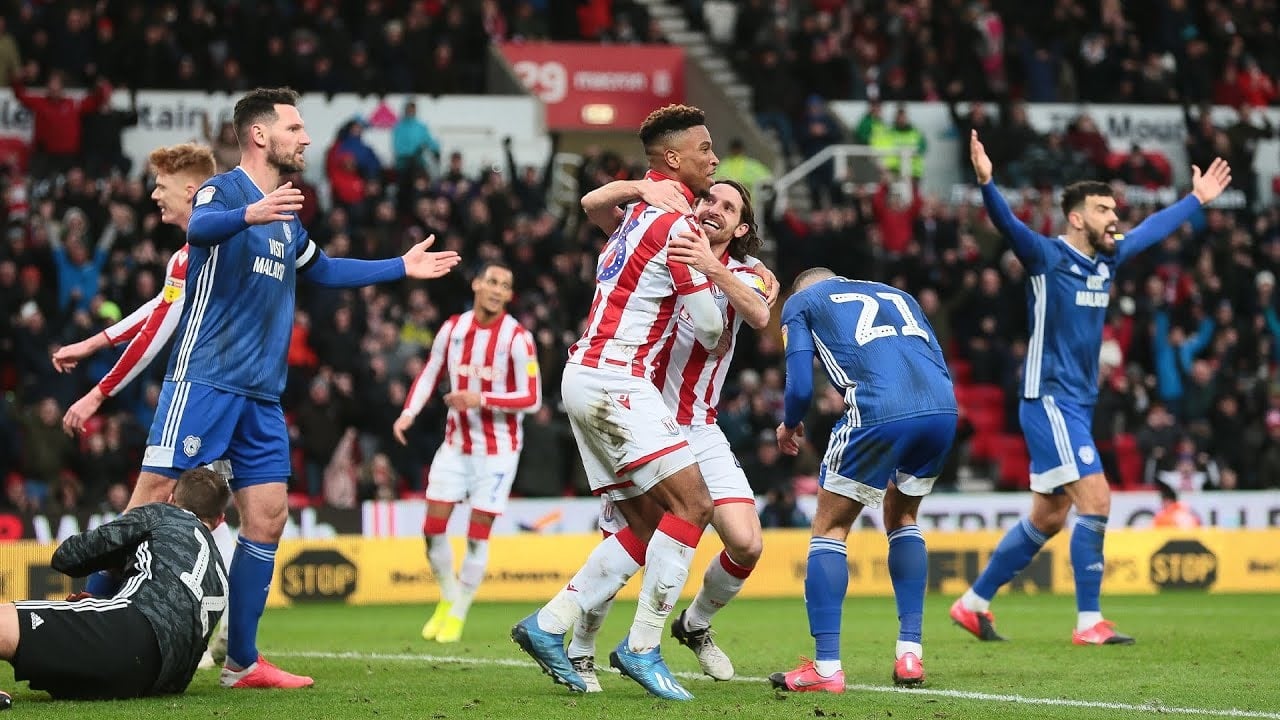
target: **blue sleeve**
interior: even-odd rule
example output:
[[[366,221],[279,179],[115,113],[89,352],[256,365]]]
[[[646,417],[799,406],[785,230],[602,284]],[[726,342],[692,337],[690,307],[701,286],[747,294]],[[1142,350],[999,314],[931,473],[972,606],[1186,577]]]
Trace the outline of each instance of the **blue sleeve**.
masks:
[[[992,180],[981,186],[982,197],[990,219],[999,232],[1009,241],[1015,254],[1030,274],[1039,274],[1044,270],[1046,262],[1044,245],[1047,241],[1043,237],[1029,228],[1014,215]]]
[[[783,339],[786,356],[786,378],[784,392],[784,424],[790,428],[797,427],[807,413],[811,402],[813,385],[813,360],[815,349],[810,330],[802,308],[802,296],[794,296],[785,303],[782,318]]]
[[[398,280],[405,277],[404,261],[399,257],[380,260],[360,260],[344,258],[329,258],[319,249],[315,247],[314,256],[306,266],[299,269],[299,277],[319,286],[339,288],[351,288]]]
[[[803,351],[788,352],[786,358],[786,379],[784,393],[784,424],[789,428],[794,428],[802,422],[810,407],[813,389],[813,351]]]
[[[1195,335],[1189,338],[1178,350],[1179,367],[1185,372],[1189,371],[1191,364],[1196,356],[1209,344],[1215,331],[1216,325],[1212,317],[1207,316],[1202,321]]]
[[[250,226],[245,219],[247,206],[229,207],[224,200],[225,190],[215,185],[210,184],[203,187],[196,193],[195,203],[188,226],[187,239],[191,245],[199,247],[211,247],[226,241]]]
[[[1131,231],[1117,245],[1117,263],[1122,263],[1172,234],[1183,223],[1191,219],[1201,208],[1200,202],[1193,194],[1189,194],[1177,203],[1150,216]]]

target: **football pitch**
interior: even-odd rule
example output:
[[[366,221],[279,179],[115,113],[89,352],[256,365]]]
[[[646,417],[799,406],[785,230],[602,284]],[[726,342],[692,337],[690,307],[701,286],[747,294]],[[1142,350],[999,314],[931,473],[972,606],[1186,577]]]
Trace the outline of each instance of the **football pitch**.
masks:
[[[268,611],[261,634],[261,650],[288,670],[315,676],[316,687],[298,691],[223,691],[216,686],[217,671],[199,671],[186,696],[118,702],[55,702],[15,684],[6,663],[0,685],[16,697],[10,717],[127,719],[408,718],[447,720],[490,718],[542,719],[649,718],[855,718],[949,720],[972,718],[1212,718],[1223,717],[1280,719],[1280,597],[1272,595],[1168,594],[1103,598],[1108,617],[1139,640],[1135,646],[1075,647],[1069,643],[1075,608],[1070,596],[1006,596],[995,603],[999,630],[1012,639],[1007,643],[980,643],[952,625],[946,613],[952,598],[934,595],[927,599],[925,626],[927,683],[923,689],[896,691],[890,679],[896,624],[892,599],[854,598],[845,603],[843,662],[849,687],[845,695],[777,693],[766,683],[769,672],[792,669],[798,656],[813,653],[803,606],[800,600],[739,600],[716,618],[717,641],[735,662],[739,678],[720,684],[700,675],[693,655],[666,636],[663,653],[697,699],[684,704],[659,701],[612,671],[601,673],[605,693],[581,696],[554,685],[508,640],[509,627],[534,608],[533,604],[478,604],[473,610],[462,642],[450,645],[423,642],[418,634],[430,607],[313,605]],[[597,658],[607,665],[608,650],[625,634],[635,603],[618,603],[602,634]]]

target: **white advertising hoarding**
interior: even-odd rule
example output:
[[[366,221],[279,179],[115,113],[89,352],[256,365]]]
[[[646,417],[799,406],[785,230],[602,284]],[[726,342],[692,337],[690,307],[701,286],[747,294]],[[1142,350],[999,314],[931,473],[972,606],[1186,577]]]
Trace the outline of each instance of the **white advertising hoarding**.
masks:
[[[1083,113],[1090,115],[1114,152],[1127,152],[1134,144],[1145,150],[1158,150],[1170,160],[1176,184],[1189,185],[1190,170],[1185,150],[1186,129],[1182,107],[1175,105],[1116,105],[1047,103],[1027,105],[1029,122],[1039,132],[1064,132],[1073,119]],[[962,181],[958,160],[961,142],[968,141],[958,137],[946,102],[907,102],[906,107],[911,122],[926,135],[927,143],[924,183],[929,192],[949,198],[951,186]],[[1270,139],[1258,143],[1254,164],[1263,198],[1269,197],[1271,178],[1280,175],[1280,140]],[[830,104],[833,111],[848,128],[852,129],[866,113],[867,102],[861,101],[839,101]],[[1236,123],[1237,113],[1229,107],[1214,107],[1211,116],[1220,128]],[[1280,127],[1280,108],[1256,109],[1253,123],[1260,124],[1260,116],[1265,115],[1274,127]],[[891,123],[897,103],[883,103],[880,118]],[[967,113],[969,103],[961,102],[958,107],[962,116]],[[998,115],[998,106],[988,103],[992,116]],[[996,180],[1000,181],[1000,168],[996,167]]]
[[[308,154],[307,178],[314,182],[323,178],[325,154],[340,127],[355,117],[368,119],[383,106],[398,119],[408,98],[416,100],[418,116],[441,143],[444,157],[455,150],[461,152],[467,172],[474,173],[486,166],[505,165],[502,144],[503,137],[512,137],[512,150],[518,165],[544,166],[550,146],[541,102],[529,96],[425,96],[391,95],[384,98],[339,93],[331,99],[315,94],[304,95],[298,106],[312,141]],[[238,95],[169,91],[138,91],[137,98],[138,125],[121,134],[124,151],[140,169],[151,150],[159,146],[195,140],[204,142],[204,118],[208,119],[214,134],[223,120],[230,120]],[[0,137],[31,139],[32,117],[7,88],[0,88]],[[387,165],[392,161],[390,128],[373,126],[365,129],[363,138]],[[115,109],[128,109],[128,93],[117,90],[111,102]]]

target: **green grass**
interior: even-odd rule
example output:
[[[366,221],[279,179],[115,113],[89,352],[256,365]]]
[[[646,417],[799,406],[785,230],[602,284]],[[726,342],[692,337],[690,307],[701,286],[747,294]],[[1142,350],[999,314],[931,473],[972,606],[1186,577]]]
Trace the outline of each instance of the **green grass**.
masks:
[[[257,720],[276,718],[426,718],[431,720],[648,718],[690,720],[727,717],[783,719],[820,717],[941,720],[1021,718],[1151,718],[1172,712],[1185,717],[1221,717],[1212,712],[1237,708],[1280,720],[1280,680],[1274,670],[1280,639],[1280,597],[1259,595],[1164,594],[1156,596],[1104,598],[1108,616],[1139,640],[1135,647],[1074,647],[1068,642],[1075,609],[1067,596],[1009,596],[997,601],[998,626],[1013,642],[983,645],[951,625],[945,612],[951,599],[932,595],[927,604],[925,635],[928,682],[924,691],[889,691],[896,623],[892,599],[851,599],[845,604],[844,665],[848,682],[859,686],[842,695],[779,695],[760,679],[774,671],[791,669],[798,655],[813,653],[803,606],[800,600],[746,600],[736,602],[716,617],[717,640],[735,662],[741,681],[718,683],[700,677],[685,684],[698,697],[691,703],[668,703],[650,698],[637,685],[609,672],[602,678],[605,694],[576,696],[553,684],[508,640],[509,626],[533,609],[533,604],[486,604],[474,608],[462,644],[423,643],[418,634],[428,606],[349,607],[323,604],[268,612],[261,629],[261,649],[286,669],[315,676],[317,687],[302,691],[221,691],[214,671],[200,671],[186,696],[121,702],[85,703],[55,702],[22,686],[16,689],[12,718],[223,718]],[[625,634],[635,604],[619,603],[601,635],[601,657]],[[669,664],[678,672],[697,672],[693,656],[668,638],[663,644]],[[1047,704],[1051,701],[1071,700],[1144,707],[1080,707]],[[5,664],[0,687],[13,688],[12,675]],[[1021,695],[1025,704],[995,698],[1001,695]]]

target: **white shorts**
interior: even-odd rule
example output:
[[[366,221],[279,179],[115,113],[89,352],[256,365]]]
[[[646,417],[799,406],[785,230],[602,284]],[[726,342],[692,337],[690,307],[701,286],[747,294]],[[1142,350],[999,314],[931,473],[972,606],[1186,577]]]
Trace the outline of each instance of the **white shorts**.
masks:
[[[653,384],[647,380],[618,372],[604,371],[569,362],[562,377],[562,398],[583,462],[590,488],[594,494],[624,499],[644,493],[661,481],[696,462],[687,440]]]
[[[716,506],[733,503],[755,504],[755,499],[747,478],[722,431],[716,424],[683,426],[682,430],[686,435],[712,499]],[[625,518],[617,511],[609,497],[603,500],[599,524],[600,529],[614,535],[627,525]]]
[[[455,503],[468,500],[472,509],[495,515],[501,515],[505,510],[519,461],[519,453],[505,453],[493,455],[474,454],[466,455],[452,445],[442,444],[438,450],[431,465],[425,494],[428,501]]]

